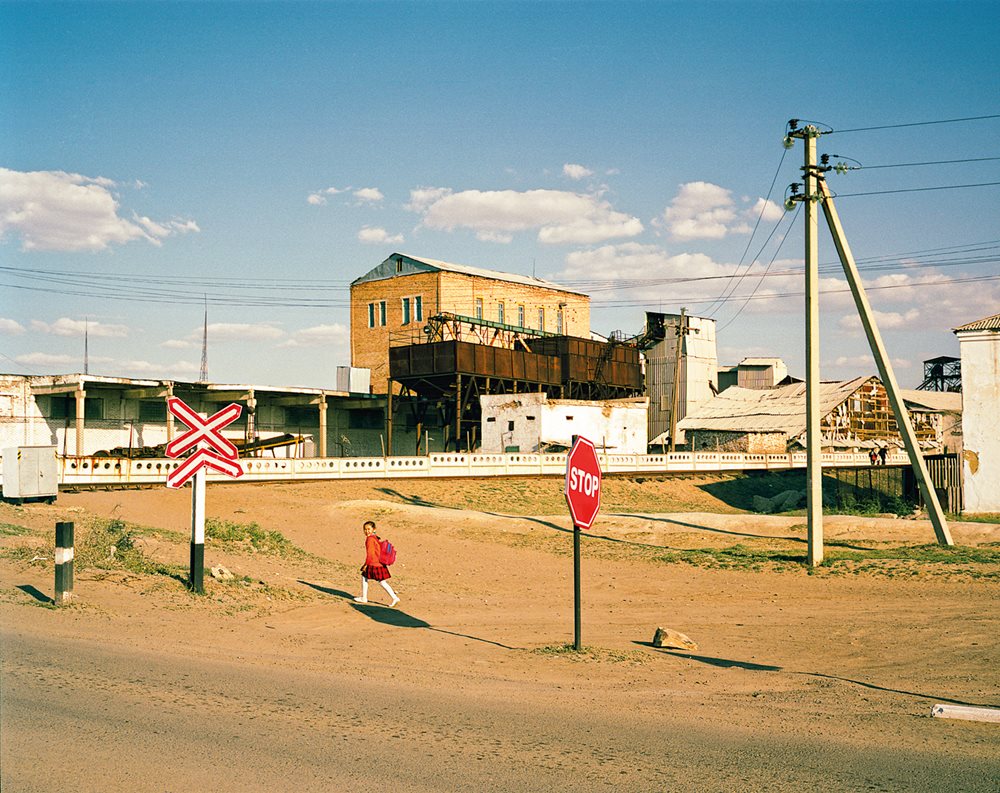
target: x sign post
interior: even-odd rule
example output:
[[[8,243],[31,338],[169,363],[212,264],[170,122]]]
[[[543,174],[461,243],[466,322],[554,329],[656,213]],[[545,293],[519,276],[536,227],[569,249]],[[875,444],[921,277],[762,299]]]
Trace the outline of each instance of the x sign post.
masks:
[[[167,409],[191,429],[168,444],[165,451],[169,458],[176,458],[190,450],[195,450],[181,465],[168,474],[166,485],[171,488],[181,488],[189,479],[193,479],[192,504],[192,535],[190,561],[190,588],[197,593],[204,593],[205,468],[210,468],[233,477],[243,476],[243,470],[238,461],[238,451],[233,443],[221,435],[221,430],[241,416],[242,407],[234,402],[208,418],[196,412],[179,398],[170,396]]]

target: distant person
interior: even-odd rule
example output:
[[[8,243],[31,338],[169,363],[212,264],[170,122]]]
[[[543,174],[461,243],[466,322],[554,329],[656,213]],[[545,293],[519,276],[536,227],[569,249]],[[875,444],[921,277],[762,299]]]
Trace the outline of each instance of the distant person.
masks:
[[[887,447],[883,446],[878,451],[879,464],[884,466],[886,464],[887,454]]]
[[[878,454],[875,449],[871,449],[869,453],[869,457],[871,466],[875,466],[878,462]]]
[[[399,602],[399,598],[390,585],[388,581],[391,575],[387,567],[381,563],[381,543],[379,537],[375,534],[376,524],[370,520],[363,523],[363,529],[365,536],[365,562],[360,569],[362,580],[362,594],[354,599],[357,603],[368,603],[368,588],[370,580],[378,581],[391,598],[390,607],[395,607]]]

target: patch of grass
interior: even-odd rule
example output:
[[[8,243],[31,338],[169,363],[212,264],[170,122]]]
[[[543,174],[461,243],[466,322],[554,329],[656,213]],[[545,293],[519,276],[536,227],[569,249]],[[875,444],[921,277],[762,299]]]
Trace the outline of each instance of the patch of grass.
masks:
[[[231,550],[262,554],[284,558],[306,558],[308,554],[296,546],[280,532],[264,529],[256,523],[241,523],[211,518],[207,518],[205,525],[206,539],[213,540]]]
[[[147,558],[135,544],[135,540],[144,531],[140,527],[117,518],[92,520],[81,532],[75,543],[74,566],[81,571],[90,568],[131,572],[136,574],[159,575],[181,578],[186,574],[184,568],[174,565],[167,565]]]
[[[0,523],[0,535],[7,536],[29,535],[33,533],[32,529],[20,525],[5,523]]]
[[[862,551],[838,547],[833,543],[827,543],[825,558],[825,564],[833,564],[844,561],[855,562],[885,560],[915,562],[926,565],[993,565],[1000,566],[1000,548],[981,546],[944,546],[936,544],[925,544],[914,546],[889,546],[881,548],[866,549]]]
[[[1000,513],[972,513],[968,514],[953,514],[948,516],[948,520],[964,522],[993,523],[1000,523]]]
[[[646,663],[649,659],[647,655],[641,651],[624,651],[588,646],[583,646],[580,650],[576,650],[572,644],[559,644],[557,645],[548,645],[532,649],[533,654],[549,657],[561,657],[576,661],[589,661],[619,663]]]

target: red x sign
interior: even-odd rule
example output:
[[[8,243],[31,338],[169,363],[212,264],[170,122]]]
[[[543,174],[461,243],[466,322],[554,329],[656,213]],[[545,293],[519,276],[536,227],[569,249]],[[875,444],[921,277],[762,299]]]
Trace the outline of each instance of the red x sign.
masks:
[[[166,448],[167,457],[175,458],[192,448],[199,447],[194,454],[185,459],[183,464],[169,473],[166,484],[172,488],[180,488],[203,467],[212,469],[233,477],[241,477],[244,472],[238,461],[238,449],[220,434],[221,429],[234,421],[241,415],[242,407],[233,403],[206,419],[193,410],[179,398],[169,397],[168,408],[171,413],[189,426],[189,431],[169,443]]]
[[[220,434],[219,430],[236,420],[241,415],[242,407],[234,402],[207,419],[205,419],[177,397],[169,397],[168,402],[169,411],[190,427],[190,430],[169,443],[166,448],[166,455],[174,459],[201,442],[213,448],[224,457],[233,460],[238,459],[238,451],[234,445]]]

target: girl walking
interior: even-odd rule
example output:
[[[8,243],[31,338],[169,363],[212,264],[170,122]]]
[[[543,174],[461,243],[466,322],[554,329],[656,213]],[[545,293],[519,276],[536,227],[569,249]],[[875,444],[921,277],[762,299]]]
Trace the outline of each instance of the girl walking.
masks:
[[[369,580],[378,581],[391,598],[390,607],[395,607],[399,602],[399,598],[393,590],[388,581],[391,575],[387,567],[381,563],[381,546],[379,538],[375,533],[376,527],[375,523],[370,520],[363,523],[363,529],[365,536],[365,548],[366,556],[365,561],[360,570],[362,578],[362,594],[354,599],[357,603],[368,603],[368,590]]]

